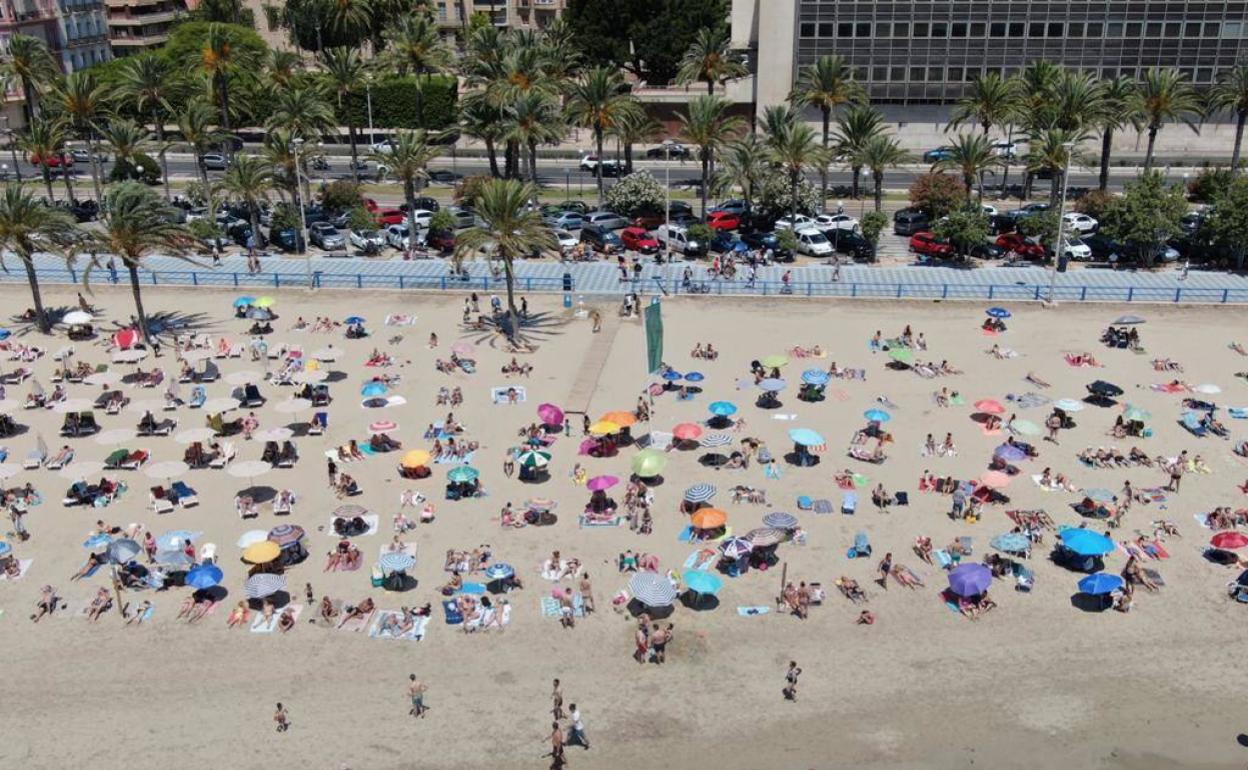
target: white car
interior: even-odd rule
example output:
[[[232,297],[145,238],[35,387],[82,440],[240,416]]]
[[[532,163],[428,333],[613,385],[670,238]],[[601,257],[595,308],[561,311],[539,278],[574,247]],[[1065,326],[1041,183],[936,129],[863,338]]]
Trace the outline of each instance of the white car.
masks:
[[[383,248],[387,245],[385,234],[380,230],[373,229],[371,230],[351,230],[349,236],[349,241],[352,247],[364,251],[368,250],[370,247],[379,250]]]
[[[822,231],[837,230],[856,231],[859,227],[859,221],[851,216],[844,214],[825,214],[814,217],[814,227]]]
[[[810,227],[796,232],[798,242],[797,251],[808,256],[819,257],[831,255],[833,251],[832,245],[824,233],[817,229]]]
[[[1075,261],[1090,261],[1092,257],[1092,253],[1090,247],[1077,237],[1073,238],[1069,238],[1065,243],[1064,256],[1068,259]]]
[[[993,149],[999,157],[1014,159],[1018,157],[1020,151],[1017,142],[1001,141],[993,144]]]
[[[554,229],[553,232],[560,249],[575,248],[579,242],[579,238],[575,235],[567,230],[563,229]]]
[[[414,209],[409,216],[414,219],[415,227],[419,230],[424,230],[429,228],[434,212],[427,209]]]
[[[386,141],[378,142],[371,145],[370,148],[373,153],[387,153],[392,151],[393,147],[392,143],[388,140]]]
[[[406,251],[409,247],[409,235],[410,231],[407,223],[389,225],[385,230],[385,240],[388,245],[399,250]],[[417,243],[420,243],[418,235]]]
[[[1086,234],[1095,232],[1099,225],[1099,221],[1092,217],[1082,213],[1072,212],[1064,215],[1063,220],[1066,228],[1074,232],[1082,234]]]
[[[998,210],[994,206],[986,204],[981,204],[983,214],[986,216],[995,216],[998,214]]]
[[[798,214],[795,219],[791,216],[785,216],[777,219],[774,226],[774,230],[790,230],[799,231],[813,226],[814,222],[808,217]]]

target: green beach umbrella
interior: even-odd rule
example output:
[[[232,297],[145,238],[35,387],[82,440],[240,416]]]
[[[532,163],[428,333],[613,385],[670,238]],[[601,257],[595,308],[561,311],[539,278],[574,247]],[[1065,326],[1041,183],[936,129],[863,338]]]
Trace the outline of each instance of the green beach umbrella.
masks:
[[[471,466],[464,465],[455,467],[449,471],[447,477],[449,481],[457,483],[471,482],[476,480],[479,476],[479,471]]]
[[[642,478],[651,478],[661,473],[667,462],[667,457],[663,452],[653,449],[645,449],[633,457],[631,466],[633,473]]]
[[[891,359],[900,363],[909,365],[914,363],[914,354],[910,349],[904,348],[891,348],[888,354]]]

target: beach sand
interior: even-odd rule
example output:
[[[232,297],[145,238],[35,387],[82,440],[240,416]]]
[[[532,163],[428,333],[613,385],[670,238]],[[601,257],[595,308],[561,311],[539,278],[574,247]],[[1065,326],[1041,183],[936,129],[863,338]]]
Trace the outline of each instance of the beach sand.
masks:
[[[200,506],[158,516],[148,508],[144,473],[119,471],[131,490],[107,509],[62,509],[59,497],[69,482],[47,470],[16,475],[7,485],[31,480],[48,500],[26,518],[34,538],[15,550],[35,563],[21,582],[0,581],[0,646],[4,651],[0,768],[163,767],[452,768],[547,767],[551,679],[562,679],[565,702],[579,704],[593,749],[568,748],[570,767],[783,768],[1073,767],[1094,768],[1240,768],[1248,758],[1239,699],[1248,681],[1241,659],[1244,609],[1227,599],[1224,585],[1238,573],[1200,558],[1209,536],[1191,517],[1218,504],[1238,507],[1246,471],[1226,440],[1193,437],[1176,424],[1182,397],[1147,389],[1174,377],[1222,386],[1221,406],[1248,404],[1240,357],[1226,347],[1243,325],[1238,309],[1135,306],[1014,306],[1009,332],[994,339],[981,334],[982,306],[952,303],[665,299],[666,362],[705,373],[704,392],[689,401],[657,398],[653,427],[705,419],[707,403],[721,398],[742,405],[743,435],[763,438],[777,455],[789,451],[788,429],[809,426],[829,439],[821,464],[766,479],[757,464],[741,472],[703,468],[696,452],[672,452],[656,495],[654,534],[576,527],[588,493],[569,479],[581,431],[554,444],[551,480],[535,486],[502,477],[502,458],[542,401],[597,415],[634,406],[647,378],[643,326],[603,300],[604,331],[595,335],[552,296],[528,297],[539,317],[531,379],[503,378],[497,340],[460,330],[463,295],[284,291],[274,293],[280,318],[270,341],[343,348],[326,437],[297,439],[300,463],[255,480],[302,495],[291,521],[307,528],[310,559],[289,571],[291,592],[301,602],[304,583],[350,604],[372,595],[383,609],[434,602],[435,613],[424,642],[392,641],[301,623],[289,634],[258,635],[225,627],[246,575],[235,542],[242,531],[279,524],[267,508],[257,521],[239,521],[232,496],[248,482],[218,471],[194,470],[183,478],[199,492]],[[1167,542],[1173,558],[1154,563],[1168,585],[1157,595],[1138,591],[1132,613],[1087,613],[1071,605],[1079,576],[1047,562],[1053,533],[1031,559],[1037,587],[1026,595],[997,580],[995,611],[972,623],[939,601],[946,577],[910,551],[920,533],[940,544],[972,535],[977,561],[1011,524],[997,505],[975,525],[948,519],[949,497],[917,492],[919,472],[976,478],[1003,437],[983,435],[968,406],[937,409],[930,394],[943,386],[960,391],[968,402],[1037,390],[1022,379],[1031,370],[1053,383],[1046,396],[1080,398],[1086,383],[1101,377],[1125,388],[1124,400],[1153,412],[1154,437],[1136,442],[1150,454],[1200,453],[1214,473],[1188,476],[1166,507],[1135,505],[1116,538],[1171,518],[1185,537]],[[679,568],[694,547],[676,540],[685,520],[676,510],[684,488],[703,481],[715,484],[734,531],[743,535],[773,509],[796,513],[810,543],[779,547],[790,580],[821,581],[830,598],[805,621],[774,611],[780,569],[727,579],[718,610],[697,612],[678,606],[667,665],[639,665],[631,658],[633,621],[611,610],[610,597],[627,583],[615,560],[627,548],[659,555],[663,569]],[[68,581],[87,553],[80,545],[98,517],[112,524],[199,530],[217,548],[230,598],[196,627],[174,620],[186,588],[145,596],[157,605],[149,624],[125,628],[115,610],[93,624],[67,612],[35,625],[27,620],[42,584],[51,583],[77,608],[108,578]],[[424,427],[447,413],[433,401],[438,386],[462,386],[466,402],[454,414],[483,445],[474,458],[490,496],[460,503],[441,500],[447,465],[419,484],[397,478],[395,453],[344,466],[365,489],[355,500],[382,517],[379,534],[356,539],[367,560],[360,572],[321,572],[332,538],[320,531],[339,502],[326,487],[324,450],[366,435],[371,420],[394,419],[404,448],[421,447]],[[524,578],[507,631],[468,634],[444,624],[438,603],[444,551],[486,544]],[[1160,486],[1164,475],[1146,468],[1093,471],[1073,457],[1084,446],[1116,443],[1105,434],[1118,410],[1088,407],[1056,446],[1039,440],[1041,459],[1022,463],[1026,474],[1050,466],[1083,487]],[[437,519],[407,536],[419,545],[418,589],[396,596],[368,586],[368,571],[406,488],[419,489],[437,503]],[[552,548],[582,560],[593,579],[599,612],[566,631],[538,611],[551,586],[536,573]],[[230,318],[231,292],[147,288],[148,313],[181,314],[205,333],[242,339],[247,323]],[[796,510],[798,494],[840,502],[831,474],[847,466],[910,496],[910,505],[877,512],[864,488],[854,517]],[[929,380],[888,369],[866,343],[877,328],[892,337],[909,322],[930,344],[919,359],[947,359],[966,374]],[[756,389],[736,390],[752,359],[818,343],[831,357],[789,363],[780,421],[753,405]],[[874,467],[845,457],[850,436],[882,394],[895,402],[889,461]],[[370,411],[359,406],[364,360],[374,346],[394,352],[404,406]],[[867,381],[832,381],[846,397],[809,405],[796,399],[800,372],[831,362],[867,370]],[[1045,508],[1058,523],[1079,524],[1072,494],[1043,492],[1022,475],[1005,490],[1017,508]],[[502,530],[497,510],[535,495],[555,498],[560,520],[552,527]],[[1095,341],[1106,324],[1122,312],[1143,314],[1146,355],[1106,349]],[[369,319],[370,340],[287,331],[296,317],[356,315]],[[40,433],[55,453],[61,414],[18,410],[30,433],[1,441],[18,464]],[[887,551],[927,580],[926,590],[872,584],[877,560]],[[865,585],[879,622],[864,628],[832,584],[843,573]],[[478,373],[443,375],[432,366],[458,340],[477,342]],[[101,286],[93,297],[112,326],[132,313],[129,292]],[[953,458],[920,458],[923,436],[951,431],[961,451]],[[426,720],[408,717],[407,676],[414,671],[428,686]],[[579,458],[591,472],[628,476],[631,448],[612,459]],[[732,504],[727,490],[738,483],[765,488],[770,506]],[[292,422],[271,409],[289,389],[265,384],[262,429]],[[133,441],[159,460],[182,458],[182,445],[162,437]],[[524,384],[528,401],[516,407],[489,403],[490,387]],[[789,659],[804,668],[796,703],[780,695]],[[850,561],[845,552],[859,530],[869,534],[875,557]],[[1092,351],[1106,368],[1070,368],[1062,353]],[[689,358],[693,343],[710,341],[723,352],[714,363]],[[1183,376],[1153,372],[1153,356],[1173,357],[1187,367]],[[270,717],[278,700],[290,710],[291,731],[277,735]],[[102,459],[110,448],[78,438],[78,461]],[[5,307],[20,312],[30,297],[16,288],[0,291]],[[52,307],[74,305],[74,291],[53,287],[44,296]],[[96,414],[104,428],[133,427],[139,416]],[[411,327],[382,327],[382,318],[398,311],[419,317]],[[1010,361],[985,355],[994,340],[1021,353]],[[182,408],[179,430],[203,426],[204,414]],[[104,349],[78,342],[80,360],[107,361]],[[25,334],[13,339],[56,349],[66,341]],[[238,440],[240,460],[258,459],[262,445]],[[740,605],[772,605],[766,617],[739,617]],[[46,355],[34,367],[45,386],[55,363]],[[222,374],[256,367],[245,359],[222,362]],[[1020,417],[1042,424],[1046,408],[1019,410]],[[228,393],[224,379],[208,388],[210,398]],[[1126,557],[1111,555],[1106,570],[1117,573]],[[10,386],[8,398],[24,399],[28,386]],[[133,388],[131,398],[159,398],[160,393]],[[89,396],[90,386],[71,386],[70,396]],[[1228,417],[1234,440],[1245,432]],[[172,367],[171,345],[159,363]]]

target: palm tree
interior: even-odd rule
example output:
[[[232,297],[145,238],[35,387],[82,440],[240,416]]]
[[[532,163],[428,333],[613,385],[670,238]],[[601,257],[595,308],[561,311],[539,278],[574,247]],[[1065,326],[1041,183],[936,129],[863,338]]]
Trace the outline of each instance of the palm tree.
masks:
[[[254,256],[260,233],[259,212],[262,204],[267,202],[275,181],[272,169],[262,158],[250,155],[239,155],[227,170],[222,181],[223,190],[236,198],[247,207],[253,237],[248,244],[249,255]]]
[[[873,183],[874,210],[881,211],[882,203],[883,177],[887,169],[895,167],[907,162],[911,156],[900,145],[896,138],[883,134],[877,134],[871,138],[861,147],[855,160],[858,165],[870,171]]]
[[[236,45],[236,34],[230,26],[212,22],[208,28],[205,42],[200,57],[199,67],[208,77],[218,96],[221,127],[228,133],[231,125],[229,111],[230,102],[229,85],[231,76],[237,71],[244,71],[258,67],[260,63],[251,60],[246,48]]]
[[[27,124],[39,115],[39,91],[59,74],[59,68],[55,58],[44,41],[29,35],[17,34],[8,39],[6,47],[8,52],[0,66],[0,75],[5,81],[18,80],[26,100],[24,111]]]
[[[544,143],[555,144],[564,136],[565,126],[558,102],[552,97],[538,91],[531,91],[512,103],[503,113],[502,137],[525,148],[527,157],[531,182],[535,190],[540,189],[537,173],[537,146]]]
[[[954,128],[969,123],[980,126],[987,137],[992,127],[1014,122],[1021,93],[1018,81],[1004,78],[996,71],[991,71],[975,79],[966,93],[955,107],[949,121],[947,128]]]
[[[306,156],[300,153],[298,147],[299,143],[291,133],[283,129],[276,129],[265,134],[261,155],[273,174],[275,186],[280,192],[289,195],[290,200],[297,210],[304,205],[298,178],[306,171]]]
[[[326,25],[335,35],[351,38],[360,38],[368,32],[372,24],[374,14],[371,0],[328,0],[327,4]]]
[[[116,118],[104,124],[102,130],[102,140],[112,149],[114,162],[113,179],[121,180],[134,178],[139,167],[138,158],[146,154],[152,140],[152,135],[145,127],[128,118]]]
[[[453,259],[456,267],[460,267],[464,259],[483,249],[487,250],[491,259],[502,264],[507,293],[508,323],[505,331],[510,340],[518,334],[520,320],[514,297],[514,259],[522,258],[534,253],[556,248],[557,242],[550,228],[545,225],[541,213],[527,204],[539,196],[534,186],[513,180],[490,180],[483,184],[477,198],[475,212],[481,224],[462,231],[457,235]]]
[[[1177,69],[1169,68],[1151,68],[1145,72],[1140,82],[1137,99],[1141,113],[1147,125],[1148,139],[1144,170],[1147,174],[1152,168],[1156,138],[1164,123],[1168,121],[1181,121],[1197,132],[1197,121],[1201,115],[1201,103],[1199,95],[1187,80],[1186,75]]]
[[[45,334],[52,330],[44,307],[34,262],[34,254],[58,250],[72,242],[77,230],[73,217],[67,212],[38,201],[20,185],[7,186],[0,196],[0,266],[7,270],[3,263],[3,255],[7,252],[14,254],[24,267],[32,294],[37,327]]]
[[[1239,163],[1245,126],[1248,121],[1248,63],[1240,63],[1219,73],[1215,84],[1208,94],[1210,110],[1228,110],[1236,116],[1236,131],[1231,162],[1231,173],[1236,176],[1239,172]]]
[[[1052,128],[1033,135],[1029,138],[1029,152],[1024,158],[1027,170],[1033,176],[1041,172],[1051,175],[1050,208],[1057,210],[1058,200],[1065,187],[1065,171],[1068,165],[1082,165],[1084,158],[1078,147],[1090,135],[1087,129],[1072,129]]]
[[[791,205],[791,221],[795,223],[798,210],[798,194],[799,184],[806,169],[825,163],[825,151],[819,143],[813,130],[784,104],[767,108],[766,122],[769,128],[763,140],[772,163],[789,174]]]
[[[698,82],[705,82],[708,87],[708,94],[713,96],[715,84],[748,75],[748,68],[738,59],[731,55],[729,30],[726,24],[721,24],[711,27],[704,27],[699,30],[690,46],[679,61],[676,82],[683,84]]]
[[[65,130],[61,120],[40,115],[30,122],[25,133],[18,139],[18,145],[38,167],[46,188],[48,205],[52,204],[55,199],[53,190],[49,159],[63,157],[65,149]],[[69,174],[63,174],[68,186]],[[69,195],[72,199],[72,188]]]
[[[734,185],[739,187],[747,209],[751,209],[755,192],[761,185],[770,167],[770,158],[767,147],[756,133],[750,132],[727,144],[720,156],[720,167],[718,173],[717,189],[729,189]]]
[[[415,240],[417,229],[415,221],[415,198],[421,183],[428,178],[428,166],[431,160],[441,152],[441,148],[437,145],[430,143],[428,133],[422,129],[415,130],[401,130],[396,132],[392,145],[383,152],[374,153],[372,157],[380,166],[384,165],[392,176],[402,181],[404,189],[404,196],[408,209],[408,225],[410,234],[406,257],[410,259]]]
[[[662,135],[663,127],[659,122],[647,114],[639,104],[634,104],[636,109],[625,111],[610,132],[611,136],[617,140],[623,151],[625,173],[631,174],[633,170],[633,150],[635,145],[652,142]]]
[[[102,207],[103,228],[90,234],[93,250],[120,258],[128,272],[140,330],[147,344],[151,346],[151,337],[142,300],[138,271],[147,257],[158,255],[187,259],[196,241],[185,226],[176,222],[171,207],[150,189],[137,182],[125,182],[114,187],[108,196],[106,206]],[[99,266],[93,263],[84,277],[89,277],[92,268]]]
[[[322,63],[336,99],[338,110],[342,113],[343,101],[367,87],[368,67],[366,63],[361,57],[357,49],[345,47],[327,49],[322,54]],[[357,131],[352,110],[345,113],[351,153],[353,177],[358,181],[358,162]]]
[[[571,85],[567,110],[570,121],[592,130],[595,140],[598,161],[595,168],[598,190],[598,200],[600,207],[604,202],[603,162],[603,145],[605,133],[614,127],[626,111],[631,109],[631,97],[624,92],[625,84],[618,71],[607,67],[595,67],[584,74],[582,78]]]
[[[838,118],[836,131],[834,135],[834,147],[836,154],[850,163],[852,174],[852,186],[851,195],[856,199],[859,195],[859,186],[862,168],[856,161],[862,149],[872,137],[880,134],[884,129],[884,120],[882,114],[876,109],[868,105],[853,105]]]
[[[1096,117],[1102,109],[1104,88],[1100,81],[1093,75],[1081,72],[1064,72],[1053,89],[1053,94],[1050,126],[1071,130],[1095,125]]]
[[[1098,188],[1102,191],[1107,190],[1108,185],[1113,136],[1115,132],[1129,125],[1139,131],[1142,127],[1141,116],[1139,112],[1138,86],[1135,80],[1127,76],[1102,81],[1100,107],[1095,117],[1095,123],[1101,134],[1101,151]]]
[[[955,170],[961,174],[968,202],[971,197],[973,187],[978,186],[980,199],[982,200],[982,177],[985,171],[999,164],[1000,160],[995,151],[991,141],[986,135],[965,133],[957,136],[949,148],[949,154],[933,164],[932,171]]]
[[[182,84],[169,61],[157,53],[145,53],[125,58],[119,68],[119,82],[116,88],[115,98],[133,103],[139,114],[146,115],[153,125],[159,150],[159,156],[166,200],[170,198],[170,190],[165,133],[165,122],[173,112],[172,103],[182,92]]]
[[[502,120],[501,111],[490,103],[482,89],[466,93],[460,100],[460,129],[464,135],[483,142],[489,162],[492,177],[497,178],[501,175],[496,150],[496,143],[502,136],[501,124]]]
[[[289,87],[294,84],[302,68],[302,61],[298,54],[293,51],[281,50],[270,50],[265,65],[265,75],[268,82],[276,90]]]
[[[178,117],[177,125],[183,141],[191,146],[200,180],[206,190],[209,186],[209,182],[203,156],[227,136],[216,124],[216,113],[212,106],[202,99],[194,99],[187,103],[184,110]]]
[[[55,86],[53,92],[56,111],[65,118],[67,127],[86,143],[95,195],[98,202],[103,198],[95,140],[96,132],[96,123],[102,116],[108,92],[107,88],[99,82],[91,70],[81,70],[69,74]]]
[[[417,127],[424,127],[424,106],[423,91],[430,74],[446,69],[452,62],[451,50],[444,41],[432,16],[428,14],[418,13],[403,16],[394,27],[386,32],[387,52],[392,64],[400,74],[411,74],[416,76],[417,118]]]
[[[268,122],[269,129],[282,128],[298,141],[315,142],[326,128],[332,125],[334,121],[333,111],[327,102],[323,99],[319,90],[310,85],[300,85],[280,91],[275,97]],[[310,180],[304,174],[301,178],[304,200],[310,200]]]
[[[864,101],[865,95],[860,85],[854,81],[852,69],[842,56],[824,55],[800,71],[796,85],[790,95],[788,100],[796,107],[814,106],[820,109],[822,120],[822,147],[829,149],[831,120],[837,107],[844,104]],[[828,170],[826,166],[821,169],[821,202],[827,199]]]
[[[706,213],[711,161],[717,150],[743,131],[745,124],[742,118],[728,114],[732,104],[722,97],[714,95],[699,95],[690,100],[685,114],[677,113],[681,126],[680,134],[683,140],[698,146],[701,165],[701,213],[704,220]]]

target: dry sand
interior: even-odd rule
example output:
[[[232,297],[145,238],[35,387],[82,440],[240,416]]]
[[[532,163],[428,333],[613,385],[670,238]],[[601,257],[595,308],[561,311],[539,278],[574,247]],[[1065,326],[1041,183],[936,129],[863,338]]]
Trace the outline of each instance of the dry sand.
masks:
[[[291,585],[352,602],[372,594],[383,608],[437,601],[445,549],[491,544],[498,559],[517,565],[526,580],[507,631],[466,635],[435,618],[423,643],[381,641],[301,623],[292,633],[263,636],[224,627],[246,573],[233,544],[242,531],[277,524],[267,510],[257,522],[239,522],[231,502],[242,481],[217,471],[191,471],[185,479],[200,492],[200,507],[158,517],[148,509],[144,474],[121,472],[132,488],[119,502],[103,510],[62,509],[58,500],[67,482],[49,470],[26,474],[49,500],[27,517],[34,538],[16,549],[34,565],[20,582],[0,582],[0,645],[4,650],[0,768],[163,767],[452,768],[545,767],[552,677],[561,677],[566,700],[581,705],[593,749],[569,748],[571,767],[787,768],[1036,767],[1242,767],[1243,612],[1223,591],[1236,572],[1206,563],[1199,554],[1210,533],[1197,527],[1190,514],[1240,502],[1244,469],[1220,438],[1195,439],[1176,424],[1181,397],[1151,392],[1153,355],[1174,357],[1186,366],[1185,380],[1221,384],[1223,405],[1248,403],[1236,371],[1248,365],[1225,347],[1242,325],[1242,310],[1136,306],[1149,356],[1106,350],[1095,341],[1104,324],[1128,308],[1098,306],[1018,307],[1002,342],[1022,353],[1008,362],[987,357],[981,306],[965,304],[675,300],[664,302],[668,363],[706,372],[705,393],[685,403],[659,398],[654,426],[705,419],[707,403],[721,397],[744,405],[745,431],[786,452],[789,427],[814,427],[830,439],[822,465],[766,480],[757,465],[742,473],[703,469],[693,453],[673,453],[657,493],[654,534],[577,529],[576,516],[588,494],[569,480],[577,438],[555,444],[552,480],[536,488],[502,477],[501,457],[543,400],[566,405],[574,390],[591,391],[590,414],[632,408],[647,378],[640,322],[617,322],[612,306],[602,335],[566,315],[554,297],[529,298],[535,312],[547,313],[524,406],[493,406],[487,397],[507,356],[487,343],[478,346],[478,374],[440,375],[432,365],[459,338],[462,296],[279,292],[276,340],[321,348],[331,337],[286,331],[295,317],[366,315],[374,336],[366,341],[331,340],[346,350],[327,437],[298,439],[302,461],[259,481],[303,495],[293,520],[309,529],[311,559],[291,571]],[[1085,383],[1102,376],[1127,388],[1126,399],[1153,412],[1155,437],[1140,442],[1152,455],[1186,448],[1207,458],[1215,473],[1187,478],[1164,512],[1137,504],[1120,532],[1128,533],[1163,515],[1177,522],[1185,537],[1171,542],[1172,559],[1154,564],[1169,584],[1159,595],[1138,593],[1133,613],[1085,614],[1070,603],[1078,577],[1035,554],[1036,590],[1023,595],[998,582],[998,609],[974,624],[950,611],[936,596],[945,578],[910,553],[915,535],[975,537],[977,559],[1009,524],[999,506],[976,525],[947,519],[948,499],[915,491],[921,469],[964,478],[980,475],[997,438],[983,436],[965,408],[937,409],[929,395],[944,384],[975,400],[1025,392],[1028,369],[1052,381],[1051,397],[1081,397]],[[736,531],[752,529],[769,509],[794,511],[798,493],[840,501],[830,473],[847,465],[910,495],[912,504],[884,515],[872,509],[866,489],[856,516],[799,514],[810,545],[780,547],[791,579],[824,582],[846,573],[868,586],[877,625],[855,626],[856,609],[835,594],[805,622],[787,615],[739,618],[735,606],[772,603],[780,576],[776,570],[729,580],[713,613],[677,609],[668,665],[638,665],[630,658],[632,623],[609,609],[609,597],[627,581],[615,571],[615,556],[627,547],[660,555],[663,567],[679,567],[693,547],[677,542],[679,496],[689,483],[712,481]],[[463,386],[467,403],[455,412],[484,447],[476,456],[490,497],[456,504],[440,500],[446,465],[418,485],[397,478],[394,454],[348,466],[366,490],[359,501],[382,516],[382,533],[358,539],[369,563],[386,540],[401,489],[413,487],[438,500],[438,520],[409,536],[420,545],[419,589],[399,597],[369,587],[366,572],[323,574],[323,554],[333,541],[318,529],[338,502],[325,487],[324,449],[366,435],[368,421],[394,418],[407,447],[420,446],[424,425],[445,415],[432,396],[442,384]],[[114,524],[201,530],[216,545],[233,598],[196,628],[174,620],[184,589],[158,594],[151,626],[125,629],[115,611],[96,624],[65,615],[34,625],[25,619],[45,582],[79,605],[107,580],[68,581],[86,554],[80,544],[98,516]],[[775,421],[734,386],[751,359],[819,342],[840,365],[867,368],[867,382],[834,381],[850,398],[811,405],[781,394],[794,422]],[[568,631],[539,615],[538,563],[553,547],[580,558],[592,574],[601,611]],[[1165,483],[1157,470],[1086,470],[1073,457],[1083,445],[1104,443],[1115,411],[1088,408],[1058,447],[1043,442],[1034,473],[1047,464],[1080,485],[1118,489],[1127,477],[1140,487]],[[932,381],[888,370],[865,344],[874,330],[896,335],[906,322],[926,334],[932,359],[947,358],[967,374]],[[245,323],[228,318],[232,293],[165,289],[144,294],[149,312],[189,314],[211,334],[240,337]],[[365,411],[357,402],[367,352],[397,332],[404,407]],[[891,459],[880,468],[856,463],[842,453],[863,412],[883,393],[896,402]],[[845,550],[858,530],[928,580],[925,591],[871,585],[876,559],[847,561]],[[556,527],[502,531],[498,507],[537,494],[562,503]],[[1059,523],[1078,523],[1067,493],[1044,493],[1024,478],[1007,489],[1019,507],[1045,507]],[[40,432],[54,448],[60,414],[21,411],[31,433],[4,441],[18,463]],[[923,434],[953,431],[961,451],[955,459],[920,458]],[[427,720],[409,719],[404,686],[411,671],[429,683]],[[130,316],[129,293],[101,287],[95,298],[113,322]],[[738,482],[766,488],[771,507],[731,504],[725,490]],[[805,669],[797,703],[782,700],[783,672],[791,658]],[[170,439],[143,441],[157,460],[181,458],[182,447]],[[590,472],[628,473],[629,450],[612,460],[587,460]],[[1106,369],[1071,369],[1062,352],[1095,352]],[[710,340],[724,352],[716,363],[689,360],[693,343]],[[276,735],[270,718],[275,701],[287,704],[294,727]],[[420,316],[413,328],[384,328],[382,317],[400,311]],[[81,438],[78,460],[102,459],[108,449]],[[29,304],[21,289],[0,292],[12,311]],[[137,416],[100,417],[104,427],[133,427]],[[182,409],[180,429],[202,426],[203,414]],[[103,349],[79,343],[82,360],[105,361]],[[73,291],[51,290],[50,305],[73,305]],[[265,427],[290,422],[267,408],[259,413]],[[241,443],[240,459],[257,459],[262,446]],[[35,366],[45,385],[54,363],[46,356]],[[806,362],[794,360],[785,372],[794,385]],[[64,339],[19,338],[56,348]],[[425,346],[430,330],[442,339],[437,351]],[[224,374],[254,365],[230,360]],[[284,389],[264,386],[272,405]],[[1020,414],[1041,423],[1043,409]]]

